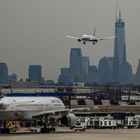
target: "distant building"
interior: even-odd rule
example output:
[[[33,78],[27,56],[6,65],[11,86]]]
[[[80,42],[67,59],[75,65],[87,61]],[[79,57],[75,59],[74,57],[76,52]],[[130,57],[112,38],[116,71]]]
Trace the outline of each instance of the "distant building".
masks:
[[[47,86],[51,86],[55,85],[55,82],[52,80],[47,80],[46,83]]]
[[[125,23],[121,17],[121,11],[119,11],[119,15],[118,19],[116,16],[115,29],[115,36],[116,36],[115,40],[114,57],[118,59],[119,64],[124,63],[122,62],[126,62],[126,49],[125,34]]]
[[[85,56],[84,55],[82,62],[82,78],[83,82],[87,82],[86,81],[88,75],[89,67],[89,57]]]
[[[73,76],[74,77],[74,81],[72,82],[82,82],[83,80],[83,74],[82,76],[83,69],[82,71],[83,65],[82,60],[83,60],[81,48],[71,48],[70,55],[70,72]]]
[[[9,76],[9,81],[17,81],[17,76],[14,72],[13,74]]]
[[[100,59],[98,69],[98,76],[100,83],[104,84],[113,82],[112,78],[113,80],[113,61],[114,61],[113,57],[104,57]]]
[[[138,65],[136,73],[136,77],[135,75],[136,79],[135,77],[136,81],[136,84],[140,84],[140,58],[138,64]]]
[[[86,83],[91,84],[95,83],[99,83],[98,73],[98,69],[97,66],[89,66],[88,70],[88,74],[86,78]]]
[[[71,48],[70,55],[70,67],[68,68],[61,68],[61,72],[59,78],[58,77],[58,82],[59,84],[63,84],[67,85],[77,82],[85,82],[87,78],[89,65],[89,57],[84,56],[83,58],[82,53],[82,52],[81,48]]]
[[[39,88],[39,83],[35,81],[11,81],[9,84],[11,88]],[[21,91],[22,92],[25,90]]]
[[[28,71],[28,77],[30,81],[32,81],[41,82],[42,80],[42,69],[41,65],[30,65]]]
[[[121,72],[125,72],[124,71],[119,69],[121,69],[122,64],[127,64],[126,61],[126,49],[125,34],[125,23],[121,17],[121,11],[119,11],[119,17],[116,16],[115,29],[115,36],[116,36],[114,44],[114,61],[113,72],[113,76],[114,82],[118,82],[119,83],[123,81],[120,79],[121,75],[126,74]],[[124,68],[124,67],[123,65],[123,69],[126,69],[128,68]],[[127,79],[124,79],[124,83],[126,80]],[[127,67],[129,65],[124,65]]]
[[[61,68],[61,70],[60,75],[58,79],[58,83],[62,85],[68,85],[73,83],[74,79],[74,78],[70,71],[70,68]]]
[[[120,84],[132,84],[133,82],[132,69],[131,63],[130,65],[129,62],[124,62],[120,65],[119,74],[119,78]]]
[[[0,63],[0,83],[3,83],[8,82],[8,68],[6,63]]]

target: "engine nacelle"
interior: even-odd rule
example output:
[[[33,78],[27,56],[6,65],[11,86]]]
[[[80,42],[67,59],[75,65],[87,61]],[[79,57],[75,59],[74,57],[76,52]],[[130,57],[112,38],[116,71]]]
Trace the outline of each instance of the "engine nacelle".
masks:
[[[61,124],[66,126],[71,127],[75,125],[76,123],[77,117],[72,113],[67,114],[69,115],[64,116],[61,118],[60,119]]]
[[[94,39],[94,42],[98,42],[98,39]]]
[[[80,41],[81,43],[81,39],[77,39],[79,43]]]

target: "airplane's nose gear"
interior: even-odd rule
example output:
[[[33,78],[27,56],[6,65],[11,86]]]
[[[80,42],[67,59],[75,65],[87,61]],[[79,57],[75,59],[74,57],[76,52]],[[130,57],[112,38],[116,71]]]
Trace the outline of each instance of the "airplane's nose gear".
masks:
[[[44,127],[40,129],[40,133],[54,133],[56,131],[54,127],[53,128],[53,124],[51,124],[49,118],[48,120],[48,116],[45,116],[43,117]]]

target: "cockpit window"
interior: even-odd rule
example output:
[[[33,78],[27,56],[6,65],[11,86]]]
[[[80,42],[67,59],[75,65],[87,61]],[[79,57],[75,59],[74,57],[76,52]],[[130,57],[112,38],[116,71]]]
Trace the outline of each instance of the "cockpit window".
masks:
[[[0,94],[0,100],[5,96],[2,94]]]

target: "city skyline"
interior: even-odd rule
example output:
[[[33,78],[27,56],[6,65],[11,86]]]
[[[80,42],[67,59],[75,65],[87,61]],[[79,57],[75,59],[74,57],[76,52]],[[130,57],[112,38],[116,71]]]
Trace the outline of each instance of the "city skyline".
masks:
[[[68,66],[70,49],[74,47],[81,47],[84,55],[89,56],[90,64],[95,65],[99,64],[99,59],[105,56],[109,57],[113,56],[114,46],[114,40],[109,40],[93,45],[88,42],[86,46],[82,45],[75,41],[71,40],[65,38],[65,35],[73,35],[78,37],[84,33],[92,34],[93,26],[97,28],[97,36],[101,37],[106,36],[114,35],[115,29],[114,25],[115,21],[115,11],[116,3],[118,3],[122,12],[122,17],[125,21],[126,25],[125,31],[126,37],[126,43],[127,59],[133,67],[133,72],[135,72],[138,65],[139,54],[140,50],[140,45],[138,40],[139,32],[138,28],[140,24],[140,21],[137,16],[137,13],[139,13],[139,6],[140,2],[137,0],[135,2],[126,0],[123,1],[119,0],[106,0],[105,2],[100,0],[90,0],[87,2],[82,0],[78,1],[70,1],[60,0],[59,2],[55,1],[45,1],[43,0],[39,1],[33,0],[29,1],[25,0],[25,1],[14,0],[12,1],[0,1],[0,15],[1,19],[0,30],[1,30],[0,37],[0,44],[1,48],[0,55],[0,61],[7,63],[9,70],[9,74],[16,73],[18,77],[18,79],[22,78],[27,79],[27,72],[29,64],[35,64],[42,65],[43,71],[43,76],[47,79],[52,79],[56,81],[60,72],[60,68]]]

